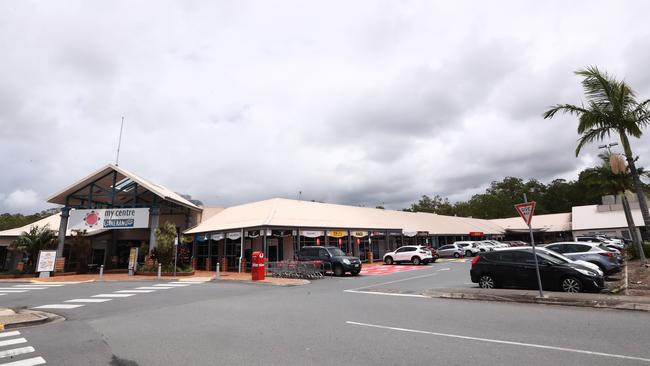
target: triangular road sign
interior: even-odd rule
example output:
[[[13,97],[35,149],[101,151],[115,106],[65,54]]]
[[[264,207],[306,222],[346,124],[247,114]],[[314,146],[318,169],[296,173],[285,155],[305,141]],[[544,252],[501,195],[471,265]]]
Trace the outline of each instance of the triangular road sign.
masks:
[[[515,208],[520,215],[524,220],[528,226],[530,226],[534,210],[536,205],[536,201],[530,201],[532,202],[523,203],[515,205]]]

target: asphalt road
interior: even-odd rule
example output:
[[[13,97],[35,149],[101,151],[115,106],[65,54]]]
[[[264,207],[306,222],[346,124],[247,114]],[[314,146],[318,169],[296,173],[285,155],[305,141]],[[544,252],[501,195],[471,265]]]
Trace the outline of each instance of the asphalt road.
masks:
[[[437,287],[469,286],[468,263],[437,263],[417,270],[389,275],[322,279],[306,286],[284,287],[224,282],[211,282],[148,292],[100,303],[89,303],[80,308],[47,310],[64,316],[68,320],[18,330],[35,352],[12,359],[0,357],[0,364],[39,356],[52,365],[306,365],[531,365],[650,365],[650,350],[647,346],[647,338],[650,334],[650,317],[646,313],[538,305],[417,298],[418,292]],[[50,304],[70,304],[65,301],[142,287],[151,287],[155,282],[103,282],[71,285],[0,296],[0,307],[34,307]],[[380,295],[363,293],[367,288],[386,294]],[[0,283],[0,287],[9,287],[16,284]]]

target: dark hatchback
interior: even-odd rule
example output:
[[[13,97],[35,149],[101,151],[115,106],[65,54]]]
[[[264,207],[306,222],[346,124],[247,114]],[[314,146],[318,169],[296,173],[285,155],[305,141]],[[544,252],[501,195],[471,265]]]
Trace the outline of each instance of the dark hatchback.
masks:
[[[311,261],[315,260],[322,261],[324,265],[324,269],[327,271],[331,270],[336,276],[343,276],[347,271],[353,275],[357,275],[360,273],[362,265],[360,259],[356,257],[348,256],[340,249],[336,247],[310,246],[306,246],[301,248],[297,254],[297,259],[300,261]]]
[[[512,287],[538,289],[534,257],[531,248],[522,249],[502,250],[482,253],[473,259],[470,273],[472,282],[478,283],[481,288]],[[580,292],[587,291],[598,292],[604,288],[604,277],[586,267],[550,256],[544,253],[537,252],[541,280],[543,289],[570,292]]]

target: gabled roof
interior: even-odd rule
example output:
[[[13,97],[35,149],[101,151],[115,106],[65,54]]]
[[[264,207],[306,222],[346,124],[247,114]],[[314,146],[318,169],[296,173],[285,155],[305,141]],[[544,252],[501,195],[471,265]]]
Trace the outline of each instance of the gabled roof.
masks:
[[[431,234],[438,235],[467,235],[473,231],[482,231],[488,234],[498,234],[503,233],[503,229],[487,220],[465,218],[424,213],[417,213],[333,204],[275,198],[227,208],[215,215],[202,221],[199,225],[186,231],[187,234],[222,231],[264,226],[314,228],[367,229],[417,231],[427,231]]]
[[[534,215],[531,221],[531,225],[534,231],[555,232],[560,232],[571,231],[572,219],[572,213],[559,213],[557,214]],[[488,220],[494,224],[498,225],[509,231],[528,231],[528,227],[521,217],[513,217],[509,218]]]
[[[50,197],[47,202],[65,205],[66,197],[83,188],[92,182],[105,176],[115,170],[120,176],[120,180],[126,178],[130,179],[153,194],[163,199],[200,212],[201,208],[169,189],[161,185],[151,182],[121,167],[112,164],[108,164],[100,169],[85,177],[69,186],[58,193]]]

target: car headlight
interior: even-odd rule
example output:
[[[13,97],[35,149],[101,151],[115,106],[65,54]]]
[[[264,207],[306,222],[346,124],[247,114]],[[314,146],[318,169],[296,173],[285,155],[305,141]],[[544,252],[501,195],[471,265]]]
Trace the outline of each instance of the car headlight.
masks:
[[[575,268],[577,271],[584,275],[594,277],[599,275],[597,273],[590,270]]]
[[[351,263],[349,259],[345,258],[342,260],[343,263],[349,265]]]

